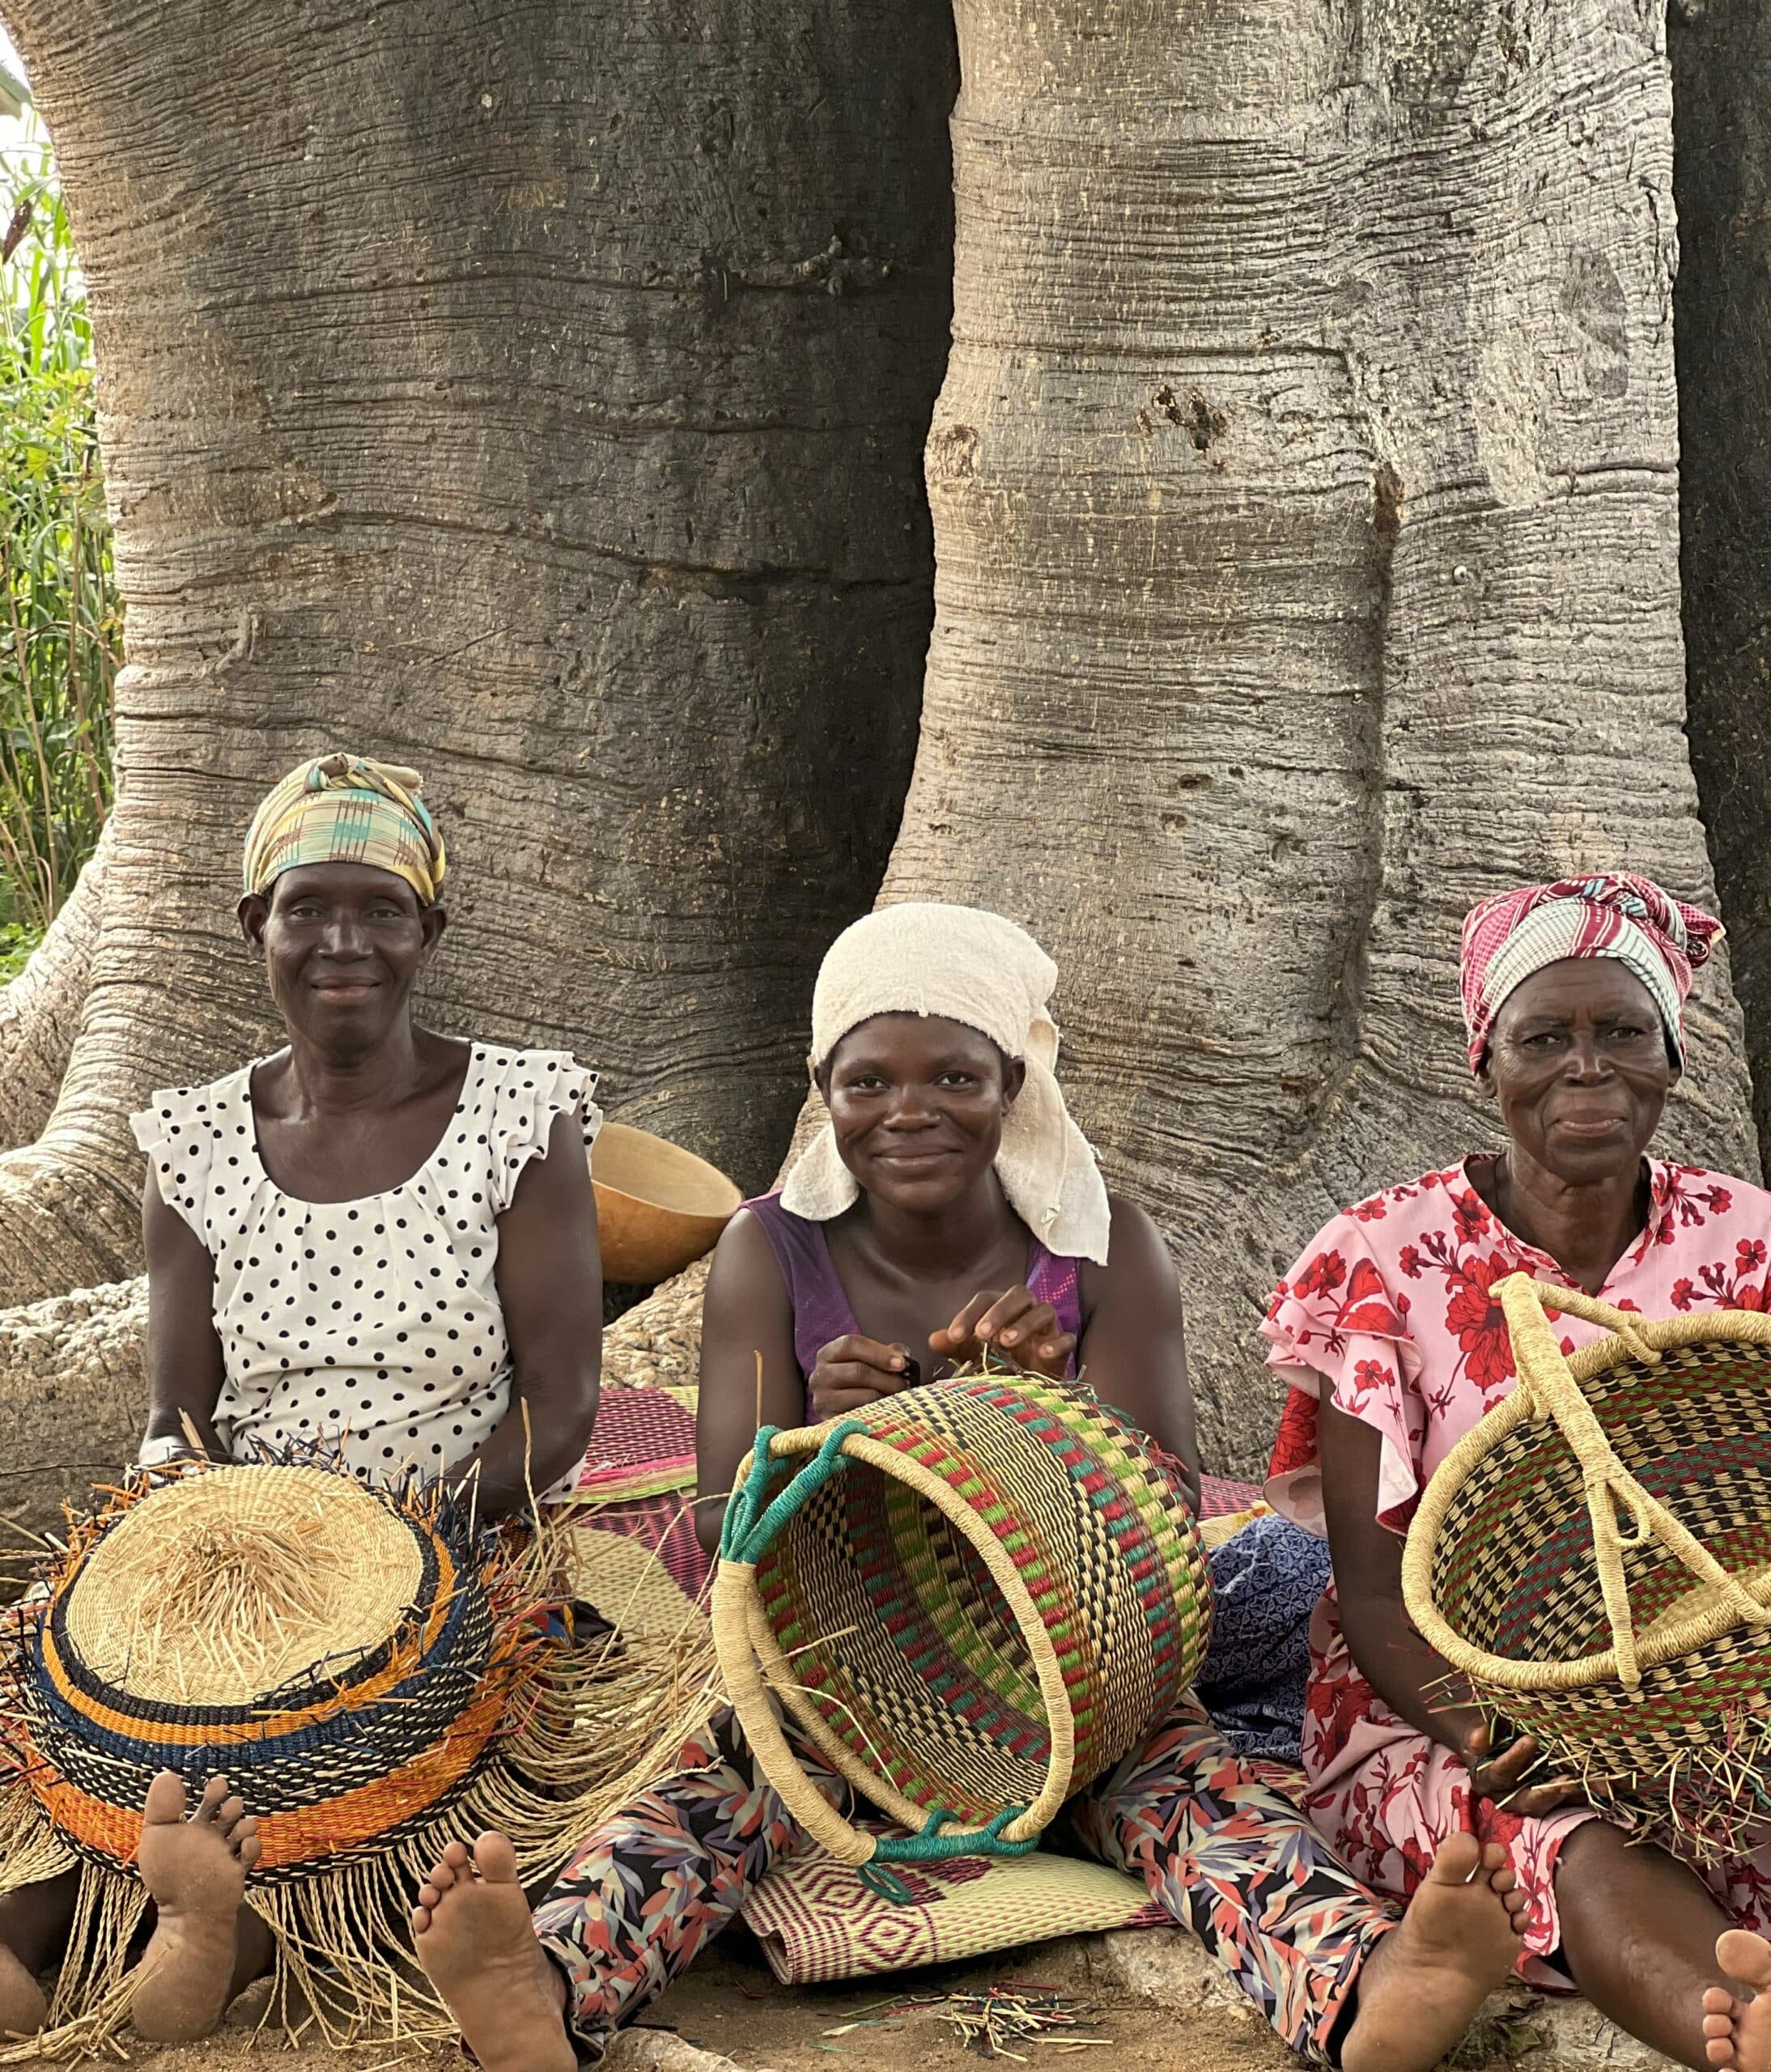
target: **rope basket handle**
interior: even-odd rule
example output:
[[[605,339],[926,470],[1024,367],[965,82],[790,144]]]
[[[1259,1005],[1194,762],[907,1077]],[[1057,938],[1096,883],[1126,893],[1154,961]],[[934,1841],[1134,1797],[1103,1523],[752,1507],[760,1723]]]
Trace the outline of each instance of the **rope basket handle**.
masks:
[[[882,1897],[904,1904],[912,1897],[910,1888],[885,1866],[942,1862],[974,1853],[1007,1859],[1030,1853],[1038,1846],[1039,1831],[1066,1793],[1072,1753],[1068,1737],[1056,1730],[1047,1787],[1035,1807],[1009,1805],[982,1827],[967,1827],[945,1807],[926,1811],[890,1793],[891,1811],[908,1824],[922,1822],[919,1833],[878,1836],[854,1825],[826,1800],[807,1777],[782,1729],[771,1694],[787,1695],[795,1679],[755,1594],[755,1565],[780,1532],[818,1490],[850,1467],[852,1440],[867,1445],[867,1427],[856,1419],[829,1424],[814,1454],[795,1472],[778,1446],[779,1427],[762,1426],[741,1471],[725,1514],[710,1607],[716,1650],[735,1714],[772,1786],[815,1842],[833,1858],[860,1870],[864,1882]],[[852,1751],[823,1723],[794,1709],[802,1729],[839,1774],[877,1802],[881,1795]],[[1047,1700],[1063,1690],[1063,1671],[1049,1643],[1022,1624]],[[1008,1556],[975,1541],[974,1546],[1005,1592],[1025,1594]],[[1023,1832],[1048,1798],[1053,1802],[1030,1832]],[[924,1497],[939,1494],[923,1478]]]
[[[1552,1419],[1580,1465],[1594,1535],[1594,1556],[1614,1647],[1618,1678],[1628,1691],[1639,1690],[1641,1675],[1624,1564],[1624,1555],[1655,1539],[1691,1572],[1718,1589],[1735,1613],[1757,1625],[1771,1621],[1771,1611],[1732,1577],[1676,1518],[1646,1490],[1620,1461],[1561,1352],[1547,1311],[1564,1312],[1610,1328],[1638,1360],[1657,1365],[1663,1357],[1640,1335],[1638,1320],[1579,1291],[1540,1282],[1518,1272],[1494,1286],[1510,1331],[1521,1391],[1529,1395],[1532,1414]],[[1627,1514],[1633,1529],[1626,1533],[1619,1514]]]

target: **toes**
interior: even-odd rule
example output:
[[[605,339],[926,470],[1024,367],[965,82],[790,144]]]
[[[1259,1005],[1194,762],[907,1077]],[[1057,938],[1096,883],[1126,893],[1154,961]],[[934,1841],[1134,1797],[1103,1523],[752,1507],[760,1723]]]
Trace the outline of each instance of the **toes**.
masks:
[[[420,1886],[417,1897],[418,1909],[428,1913],[440,1905],[443,1895],[433,1881]]]
[[[413,1909],[410,1917],[412,1928],[415,1935],[421,1936],[427,1933],[431,1928],[432,1917],[427,1905],[423,1903],[423,1896],[421,1892],[421,1904]]]
[[[489,1883],[516,1884],[519,1883],[516,1853],[512,1843],[505,1836],[493,1831],[482,1834],[474,1845],[473,1861],[481,1877]]]
[[[1714,1993],[1705,1993],[1706,2012],[1702,2025],[1702,2030],[1705,2038],[1731,2037],[1734,2032],[1735,2021],[1730,2002],[1730,2011],[1725,2013],[1714,2009],[1710,2005]]]
[[[1726,1989],[1718,1986],[1707,1989],[1704,1993],[1702,2003],[1706,2016],[1726,2016],[1731,2020],[1735,2010],[1734,1996]]]
[[[183,1780],[172,1771],[162,1771],[151,1780],[146,1798],[143,1818],[145,1824],[176,1824],[184,1820],[185,1811],[185,1791]]]
[[[1497,1842],[1491,1841],[1483,1846],[1480,1860],[1481,1870],[1491,1876],[1506,1869],[1510,1862],[1506,1846]]]
[[[222,1802],[217,1810],[215,1823],[219,1831],[224,1839],[231,1837],[237,1826],[245,1815],[244,1801],[237,1796],[231,1796]]]
[[[428,1883],[440,1894],[450,1889],[457,1881],[457,1872],[445,1859],[432,1867],[428,1875]]]
[[[453,1841],[446,1845],[442,1859],[442,1865],[457,1875],[468,1870],[472,1862],[472,1857],[467,1845],[459,1841]]]
[[[1449,1836],[1441,1845],[1427,1875],[1431,1882],[1444,1884],[1460,1884],[1467,1883],[1481,1862],[1481,1849],[1475,1835],[1461,1831]]]
[[[244,1869],[249,1872],[257,1865],[262,1853],[262,1844],[254,1824],[249,1818],[242,1825],[235,1839],[236,1855]]]
[[[1771,1941],[1748,1930],[1729,1930],[1719,1936],[1716,1946],[1717,1959],[1725,1973],[1759,1990],[1771,1989]]]
[[[1734,2064],[1735,2055],[1734,2042],[1731,2039],[1709,2041],[1705,2044],[1705,2057],[1711,2065],[1726,2066]]]
[[[193,1822],[215,1823],[229,1797],[228,1781],[223,1774],[210,1777],[196,1811],[191,1816]]]

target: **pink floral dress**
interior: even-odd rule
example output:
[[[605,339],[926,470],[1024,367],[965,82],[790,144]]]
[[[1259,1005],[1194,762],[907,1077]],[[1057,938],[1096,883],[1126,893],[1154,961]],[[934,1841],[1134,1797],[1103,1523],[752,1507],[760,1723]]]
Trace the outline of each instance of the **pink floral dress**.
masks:
[[[1493,1287],[1515,1270],[1570,1285],[1552,1258],[1516,1238],[1489,1209],[1470,1182],[1467,1161],[1378,1195],[1336,1217],[1314,1238],[1277,1291],[1263,1327],[1269,1365],[1292,1385],[1272,1462],[1267,1494],[1276,1509],[1318,1534],[1324,1531],[1316,1440],[1319,1394],[1326,1384],[1337,1408],[1371,1425],[1382,1437],[1378,1518],[1404,1533],[1430,1475],[1461,1437],[1515,1386],[1510,1338]],[[1568,1982],[1538,1961],[1561,1942],[1552,1882],[1557,1855],[1567,1835],[1596,1814],[1584,1807],[1527,1819],[1473,1798],[1462,1760],[1394,1714],[1365,1679],[1347,1650],[1331,1584],[1315,1613],[1302,1759],[1310,1787],[1303,1805],[1349,1867],[1377,1890],[1408,1896],[1449,1832],[1467,1828],[1506,1843],[1530,1905],[1521,1975],[1542,1985]],[[1652,1203],[1646,1226],[1600,1293],[1612,1306],[1653,1316],[1711,1307],[1771,1309],[1771,1195],[1748,1182],[1693,1167],[1649,1161]],[[1771,1920],[1771,1845],[1703,1874],[1721,1903],[1744,1926],[1765,1931]],[[1597,1326],[1561,1318],[1565,1352],[1603,1335]]]

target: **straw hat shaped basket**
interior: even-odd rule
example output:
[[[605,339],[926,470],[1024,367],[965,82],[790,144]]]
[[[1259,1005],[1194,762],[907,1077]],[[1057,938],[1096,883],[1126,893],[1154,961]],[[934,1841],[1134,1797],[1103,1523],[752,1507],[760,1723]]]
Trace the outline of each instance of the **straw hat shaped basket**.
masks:
[[[890,1396],[841,1421],[796,1431],[762,1430],[728,1507],[712,1600],[721,1672],[752,1749],[788,1807],[823,1849],[899,1898],[895,1876],[873,1866],[1027,1851],[1067,1798],[1119,1762],[1191,1682],[1207,1645],[1209,1571],[1178,1468],[1083,1386],[994,1372],[967,1374]],[[864,1834],[834,1812],[807,1777],[775,1715],[771,1692],[822,1758],[912,1836]]]
[[[6,1614],[0,1661],[0,1892],[79,1867],[85,1933],[75,1933],[53,2010],[70,2047],[96,2048],[127,2015],[125,1959],[147,1900],[134,1869],[149,1783],[163,1769],[180,1772],[193,1800],[212,1775],[224,1774],[257,1817],[262,1850],[247,1897],[274,1930],[283,1984],[299,1984],[331,2040],[346,2040],[423,1990],[395,1981],[413,1879],[450,1837],[495,1825],[512,1834],[527,1875],[546,1875],[640,1772],[656,1775],[706,1703],[685,1662],[661,1643],[609,1656],[605,1628],[580,1643],[568,1598],[566,1532],[545,1525],[488,1531],[437,1485],[365,1486],[333,1455],[312,1448],[297,1456],[134,1475],[72,1530],[32,1595]]]
[[[1498,1717],[1543,1743],[1544,1768],[1605,1789],[1627,1822],[1706,1855],[1737,1849],[1749,1829],[1763,1826],[1771,1781],[1771,1315],[1713,1310],[1654,1322],[1612,1310],[1579,1293],[1514,1276],[1497,1285],[1512,1339],[1519,1386],[1457,1445],[1433,1475],[1410,1528],[1404,1560],[1404,1599],[1414,1624]],[[1565,1358],[1546,1311],[1560,1311],[1611,1327],[1611,1335]]]

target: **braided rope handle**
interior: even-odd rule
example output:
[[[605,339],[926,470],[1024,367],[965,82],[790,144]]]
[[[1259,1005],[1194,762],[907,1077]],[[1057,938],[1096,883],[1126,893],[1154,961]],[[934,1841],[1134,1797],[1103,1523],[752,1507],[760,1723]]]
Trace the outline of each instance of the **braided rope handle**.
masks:
[[[1509,1327],[1521,1389],[1531,1397],[1533,1414],[1553,1420],[1581,1467],[1603,1598],[1612,1636],[1619,1679],[1631,1692],[1641,1688],[1641,1669],[1624,1565],[1624,1555],[1656,1539],[1690,1571],[1717,1588],[1735,1613],[1756,1625],[1771,1622],[1771,1609],[1746,1590],[1664,1505],[1646,1491],[1620,1461],[1567,1363],[1546,1313],[1552,1310],[1572,1314],[1612,1330],[1636,1357],[1654,1365],[1663,1357],[1639,1333],[1639,1321],[1579,1291],[1538,1282],[1519,1272],[1494,1286]],[[1619,1514],[1627,1514],[1633,1530],[1625,1533]]]

